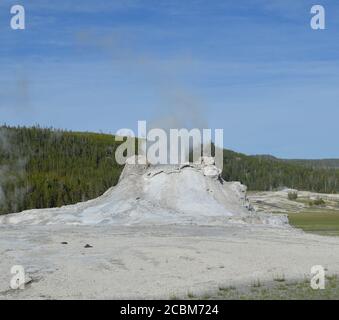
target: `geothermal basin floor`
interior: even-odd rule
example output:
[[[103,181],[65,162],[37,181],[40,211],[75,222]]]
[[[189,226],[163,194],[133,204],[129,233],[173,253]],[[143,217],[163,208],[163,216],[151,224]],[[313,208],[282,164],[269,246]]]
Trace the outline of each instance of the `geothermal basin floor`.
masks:
[[[252,225],[231,224],[223,226],[168,225],[164,226],[114,226],[110,225],[84,226],[41,225],[19,226],[0,226],[0,299],[118,299],[137,298],[142,299],[184,297],[189,293],[197,295],[216,290],[221,286],[239,286],[249,284],[254,281],[271,281],[276,277],[283,277],[287,280],[302,280],[306,277],[310,277],[311,267],[315,265],[322,265],[328,274],[339,274],[339,238],[313,235],[291,228],[282,228]],[[12,265],[22,265],[25,270],[27,284],[23,290],[10,289],[11,271]]]

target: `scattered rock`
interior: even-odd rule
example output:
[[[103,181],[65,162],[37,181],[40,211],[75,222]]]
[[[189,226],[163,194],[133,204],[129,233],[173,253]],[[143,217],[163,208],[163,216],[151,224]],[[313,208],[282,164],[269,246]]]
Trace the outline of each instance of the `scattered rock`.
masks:
[[[32,283],[37,281],[31,277],[26,275],[25,280],[25,285],[31,284]]]
[[[92,248],[94,247],[88,244],[87,244],[83,247],[86,248]]]
[[[221,170],[216,167],[217,166],[212,165],[210,166],[205,166],[203,169],[203,174],[206,176],[215,177],[219,177],[221,173]]]
[[[67,242],[61,242],[62,245],[67,245],[69,243]]]
[[[200,163],[207,166],[215,165],[215,161],[214,157],[204,156],[202,157],[200,157],[199,162]]]

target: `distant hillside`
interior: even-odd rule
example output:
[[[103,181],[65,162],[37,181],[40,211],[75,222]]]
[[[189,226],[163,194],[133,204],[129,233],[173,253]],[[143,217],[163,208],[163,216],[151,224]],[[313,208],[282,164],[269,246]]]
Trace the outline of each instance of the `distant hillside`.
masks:
[[[112,135],[91,133],[72,132],[35,127],[31,128],[20,127],[16,128],[0,126],[0,214],[20,211],[32,208],[38,208],[55,207],[95,198],[117,183],[122,169],[115,161],[114,156],[118,144]],[[224,179],[230,181],[240,181],[248,186],[250,190],[270,190],[286,187],[328,193],[334,193],[339,191],[339,170],[333,168],[329,169],[314,168],[302,160],[282,160],[269,156],[249,156],[224,149],[224,169],[222,174]]]
[[[267,155],[248,156],[244,154],[238,153],[228,150],[224,150],[224,161],[223,178],[226,180],[236,180],[240,181],[248,186],[249,190],[273,190],[285,187],[324,193],[337,193],[339,190],[339,169],[331,168],[326,169],[309,165],[308,160],[301,160],[297,161],[291,160],[283,160]]]
[[[291,160],[284,160],[289,163],[293,163],[310,167],[315,168],[335,169],[339,169],[339,159],[330,159],[310,160],[295,159]]]
[[[276,157],[269,155],[255,155],[252,157],[269,160],[282,161],[292,164],[296,164],[313,168],[319,169],[339,169],[339,159],[280,159]]]
[[[117,183],[122,167],[116,164],[114,156],[117,145],[112,135],[71,132],[38,128],[24,128],[0,127],[0,213],[17,212],[25,209],[55,207],[95,198],[105,192],[108,188]]]

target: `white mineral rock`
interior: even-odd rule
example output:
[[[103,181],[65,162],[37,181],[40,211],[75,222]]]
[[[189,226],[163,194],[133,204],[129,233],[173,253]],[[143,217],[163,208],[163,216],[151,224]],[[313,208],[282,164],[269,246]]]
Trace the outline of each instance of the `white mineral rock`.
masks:
[[[237,182],[226,182],[220,177],[221,171],[214,164],[214,159],[210,157],[201,157],[201,164],[173,165],[159,165],[155,166],[149,165],[143,155],[127,159],[118,184],[110,189],[98,198],[85,202],[53,209],[36,209],[0,217],[0,224],[82,224],[86,225],[99,224],[129,225],[136,224],[177,224],[222,225],[231,221],[280,225],[286,225],[286,218],[281,216],[257,215],[246,197],[246,187]]]

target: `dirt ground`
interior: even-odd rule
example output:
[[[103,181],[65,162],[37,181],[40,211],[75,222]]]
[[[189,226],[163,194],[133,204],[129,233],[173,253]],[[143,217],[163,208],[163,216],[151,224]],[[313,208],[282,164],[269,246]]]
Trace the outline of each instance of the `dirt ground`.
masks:
[[[115,226],[0,226],[0,299],[77,299],[160,298],[183,297],[189,294],[200,294],[215,290],[221,286],[236,286],[257,281],[271,281],[278,276],[283,276],[286,280],[303,279],[310,276],[311,266],[322,265],[328,274],[339,274],[339,238],[314,235],[290,228],[269,227],[251,225],[232,224],[225,226],[137,226],[133,227]],[[27,284],[23,290],[10,290],[11,270],[12,265],[22,265],[25,270]]]

